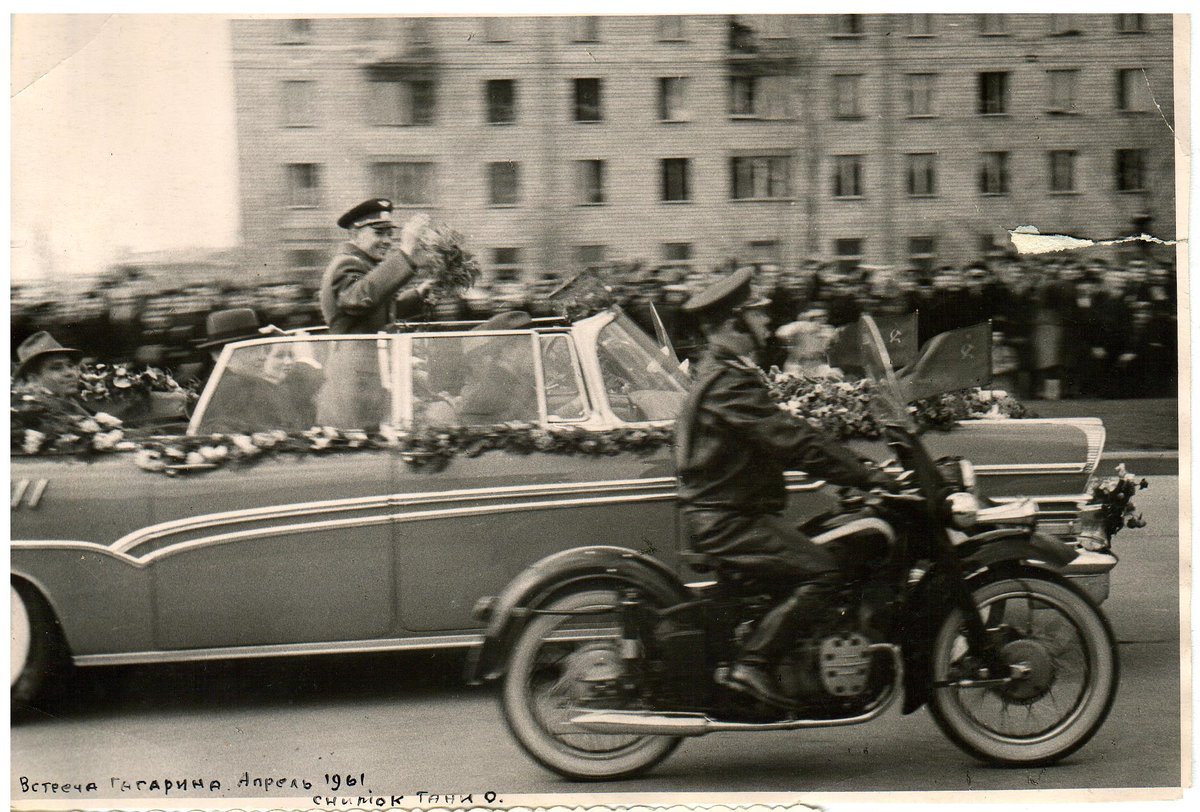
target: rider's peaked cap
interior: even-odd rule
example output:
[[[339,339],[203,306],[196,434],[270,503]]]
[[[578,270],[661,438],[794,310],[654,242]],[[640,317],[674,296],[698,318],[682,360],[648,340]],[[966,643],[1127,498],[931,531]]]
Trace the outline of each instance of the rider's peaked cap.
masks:
[[[743,267],[692,296],[682,307],[682,311],[698,314],[710,314],[715,312],[766,306],[770,301],[762,297],[755,297],[752,288],[753,267]]]
[[[393,203],[388,199],[374,198],[365,201],[355,206],[338,218],[337,225],[345,229],[353,229],[367,227],[394,226],[392,215]]]

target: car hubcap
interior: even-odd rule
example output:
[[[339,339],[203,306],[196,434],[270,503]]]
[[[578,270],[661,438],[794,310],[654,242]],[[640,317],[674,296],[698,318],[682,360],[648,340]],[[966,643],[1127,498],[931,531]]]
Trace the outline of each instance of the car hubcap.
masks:
[[[31,638],[29,617],[24,602],[15,588],[10,585],[11,595],[11,678],[10,687],[15,684],[23,672],[28,658],[31,644]]]

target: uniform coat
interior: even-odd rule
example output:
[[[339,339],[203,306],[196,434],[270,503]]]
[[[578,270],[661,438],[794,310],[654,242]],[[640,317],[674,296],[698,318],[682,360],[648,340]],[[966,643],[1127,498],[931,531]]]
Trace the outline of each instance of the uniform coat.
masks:
[[[382,261],[373,259],[351,242],[343,244],[324,271],[319,294],[322,313],[331,334],[375,333],[397,319],[420,314],[424,302],[417,290],[406,291],[397,297],[396,292],[414,276],[415,270],[403,253],[398,251]]]

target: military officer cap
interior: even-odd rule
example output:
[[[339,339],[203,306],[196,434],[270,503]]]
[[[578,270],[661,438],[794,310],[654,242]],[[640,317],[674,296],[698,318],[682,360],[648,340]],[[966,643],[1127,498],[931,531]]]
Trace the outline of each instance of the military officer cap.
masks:
[[[683,312],[705,315],[723,311],[764,307],[770,303],[768,299],[755,296],[752,289],[753,268],[748,266],[739,269],[691,297],[682,307]]]
[[[376,198],[367,200],[355,206],[341,216],[337,221],[338,226],[345,229],[355,229],[364,227],[387,228],[395,227],[392,218],[392,201],[385,199]]]

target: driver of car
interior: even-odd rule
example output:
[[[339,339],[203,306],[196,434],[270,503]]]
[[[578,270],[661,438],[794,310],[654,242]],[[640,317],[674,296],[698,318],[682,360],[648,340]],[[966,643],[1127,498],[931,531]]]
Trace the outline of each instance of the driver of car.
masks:
[[[781,518],[786,503],[785,470],[798,469],[840,485],[893,488],[896,481],[879,470],[868,467],[852,452],[825,439],[806,423],[779,409],[753,359],[769,338],[768,300],[753,297],[751,268],[742,268],[690,298],[682,308],[698,320],[708,345],[676,425],[676,458],[681,500],[693,549],[720,559],[727,566],[778,586],[788,597],[764,616],[745,642],[729,675],[729,685],[766,702],[787,704],[776,688],[770,665],[782,656],[816,613],[830,601],[843,579],[835,558]]]

